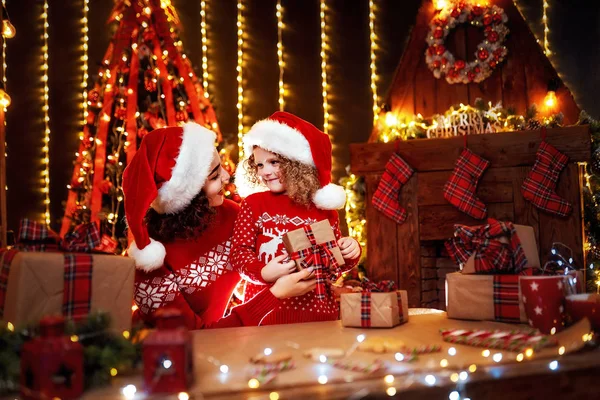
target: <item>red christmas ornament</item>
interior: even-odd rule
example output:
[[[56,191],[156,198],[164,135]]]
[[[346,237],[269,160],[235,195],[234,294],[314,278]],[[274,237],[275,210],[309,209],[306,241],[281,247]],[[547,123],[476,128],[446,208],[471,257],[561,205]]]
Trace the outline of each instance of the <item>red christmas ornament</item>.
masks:
[[[444,32],[442,28],[441,27],[437,27],[434,31],[434,32],[433,36],[437,39],[441,39],[444,35]]]
[[[502,22],[502,15],[495,13],[492,18],[493,22],[496,24],[498,24]]]
[[[184,110],[179,110],[178,112],[177,110],[175,117],[177,122],[186,122],[188,119],[188,113]]]
[[[489,62],[489,64],[491,68],[495,68],[497,66],[497,62],[494,60],[493,60]]]
[[[142,127],[138,129],[137,134],[138,137],[141,138],[145,137],[149,132],[143,127]]]
[[[439,69],[441,66],[441,62],[439,60],[435,60],[434,62],[433,60],[432,67],[435,69]]]
[[[476,73],[480,73],[481,72],[481,68],[478,66],[477,65],[474,69],[474,70]]]
[[[467,77],[470,83],[471,82],[475,79],[476,74],[472,71],[468,71],[470,72],[467,72]]]
[[[455,63],[455,69],[458,70],[462,70],[466,66],[466,62],[463,60],[457,60]]]
[[[450,78],[454,78],[458,77],[459,74],[457,70],[453,69],[450,69],[447,74]]]
[[[104,194],[108,194],[113,187],[113,185],[111,181],[106,179],[99,183],[99,190]]]
[[[89,103],[90,101],[91,105],[97,104],[100,98],[100,94],[97,90],[93,89],[89,91],[88,92],[87,96]]]
[[[157,329],[148,335],[143,344],[143,365],[144,385],[147,393],[174,393],[187,391],[193,381],[193,360],[192,343],[191,336],[184,324],[183,317],[181,311],[171,308],[163,308],[156,312],[158,320]]]
[[[75,399],[80,397],[83,392],[84,385],[83,364],[83,349],[80,343],[71,341],[69,337],[64,335],[64,318],[60,316],[43,318],[40,322],[40,330],[41,336],[23,344],[21,358],[20,390],[22,399],[58,398],[63,399]]]
[[[487,36],[488,41],[492,43],[494,43],[498,41],[499,40],[499,36],[498,33],[492,30]]]
[[[475,5],[472,10],[472,12],[475,16],[479,16],[483,14],[484,10],[483,7],[479,6],[480,5]]]
[[[484,49],[480,49],[477,53],[477,56],[479,60],[484,61],[489,57],[489,53],[488,50]]]
[[[125,119],[127,115],[127,111],[126,107],[122,105],[118,105],[115,110],[114,117],[118,119],[123,120]]]
[[[438,55],[442,55],[446,51],[445,46],[441,45],[434,45],[435,49],[435,54]]]
[[[456,8],[451,11],[451,16],[454,18],[458,18],[460,16],[461,10]]]
[[[493,17],[489,14],[486,14],[483,18],[482,23],[486,26],[490,25],[493,21]]]

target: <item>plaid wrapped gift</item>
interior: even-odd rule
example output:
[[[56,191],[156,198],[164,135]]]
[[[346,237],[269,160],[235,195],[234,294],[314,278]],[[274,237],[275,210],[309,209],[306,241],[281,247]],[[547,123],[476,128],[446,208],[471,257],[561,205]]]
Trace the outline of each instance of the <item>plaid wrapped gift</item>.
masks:
[[[329,289],[327,282],[328,278],[334,280],[340,275],[340,268],[344,263],[343,257],[338,247],[332,228],[327,220],[323,220],[310,225],[306,225],[299,229],[287,232],[283,237],[283,243],[291,259],[294,260],[299,269],[304,269],[311,266],[315,267],[316,289],[316,297],[320,300],[324,300]]]
[[[51,314],[62,314],[77,321],[94,311],[105,311],[111,314],[113,328],[117,330],[128,330],[131,325],[131,308],[135,270],[133,261],[129,258],[110,255],[95,255],[83,253],[59,252],[61,248],[82,251],[92,251],[100,242],[100,236],[94,224],[81,225],[67,238],[60,240],[58,236],[41,224],[29,221],[23,221],[19,235],[20,241],[13,249],[0,251],[0,316],[16,325],[21,325],[37,323],[43,316]],[[46,252],[30,251],[33,249],[46,249]],[[43,242],[38,244],[36,240]]]
[[[516,323],[527,321],[521,300],[519,280],[521,275],[533,275],[533,270],[528,268],[518,275],[488,275],[452,273],[446,275],[446,296],[447,302],[446,306],[448,318],[456,319],[483,320],[493,320],[501,322]]]
[[[396,284],[392,281],[382,281],[376,284],[366,279],[361,283],[360,292],[350,293],[342,293],[340,299],[341,322],[343,326],[368,328],[373,327],[392,327],[408,321],[408,306],[407,291],[403,290],[396,290]]]
[[[532,227],[516,226],[509,222],[504,222],[489,218],[487,224],[478,226],[455,225],[454,237],[445,242],[446,249],[451,258],[462,267],[464,273],[493,273],[497,274],[514,273],[519,273],[528,266],[539,266],[539,259]],[[526,247],[521,240],[521,233],[524,237]]]

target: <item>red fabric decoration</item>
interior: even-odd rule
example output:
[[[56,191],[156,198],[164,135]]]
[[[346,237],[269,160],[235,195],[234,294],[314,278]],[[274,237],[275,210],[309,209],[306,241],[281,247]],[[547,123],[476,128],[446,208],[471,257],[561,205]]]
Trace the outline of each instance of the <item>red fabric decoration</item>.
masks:
[[[444,187],[444,198],[461,211],[477,219],[482,219],[486,216],[487,212],[486,206],[475,195],[477,185],[480,178],[489,165],[489,161],[482,158],[465,148],[456,163],[455,169]]]
[[[555,192],[556,187],[560,172],[564,169],[568,161],[568,157],[546,142],[542,141],[536,155],[536,160],[532,169],[522,184],[521,191],[525,199],[533,203],[536,207],[549,213],[564,217],[568,216],[572,212],[572,207],[571,203],[559,197]]]
[[[376,191],[373,196],[372,203],[375,208],[399,224],[403,223],[407,217],[406,211],[399,203],[399,195],[401,187],[407,182],[414,172],[413,170],[398,154],[394,153],[386,165],[386,168]]]

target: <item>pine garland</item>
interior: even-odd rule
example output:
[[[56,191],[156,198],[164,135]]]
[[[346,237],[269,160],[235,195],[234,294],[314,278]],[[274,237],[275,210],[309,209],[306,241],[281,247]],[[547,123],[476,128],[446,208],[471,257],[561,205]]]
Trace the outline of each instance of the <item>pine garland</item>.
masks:
[[[71,336],[75,335],[84,348],[84,381],[86,389],[107,384],[114,375],[132,373],[141,359],[141,346],[140,339],[144,332],[136,327],[132,331],[119,335],[108,329],[110,322],[110,316],[106,313],[95,313],[89,315],[86,320],[78,324],[68,321],[65,328],[65,335]],[[6,393],[18,391],[19,387],[21,345],[39,335],[38,327],[27,327],[18,331],[9,324],[0,327],[0,393]]]

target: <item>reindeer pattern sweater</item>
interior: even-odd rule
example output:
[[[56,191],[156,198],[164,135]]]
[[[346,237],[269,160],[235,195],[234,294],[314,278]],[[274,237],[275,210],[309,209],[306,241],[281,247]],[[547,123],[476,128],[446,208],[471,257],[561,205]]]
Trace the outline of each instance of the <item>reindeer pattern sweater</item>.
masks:
[[[274,257],[285,253],[282,237],[284,233],[325,219],[329,220],[337,240],[341,237],[338,213],[334,210],[321,210],[312,205],[308,208],[295,203],[285,194],[275,194],[268,191],[249,195],[243,202],[235,226],[232,241],[232,263],[235,270],[239,272],[246,281],[245,301],[254,301],[256,297],[268,284],[262,279],[261,270]],[[304,295],[282,300],[278,306],[262,320],[261,325],[334,320],[338,319],[338,306],[329,286],[325,301],[317,301],[315,290]],[[343,271],[351,269],[359,262],[360,254],[355,260],[346,260]]]
[[[177,239],[172,242],[164,243],[166,250],[165,262],[162,267],[150,272],[136,270],[134,293],[134,299],[138,309],[134,315],[134,321],[140,319],[150,326],[155,326],[155,312],[162,307],[173,307],[182,311],[188,329],[233,327],[237,326],[258,325],[264,316],[280,302],[269,290],[262,291],[254,301],[233,308],[231,314],[224,319],[223,316],[234,289],[241,278],[230,263],[231,237],[234,223],[240,207],[230,200],[225,200],[224,204],[216,208],[216,214],[210,226],[195,239]]]

